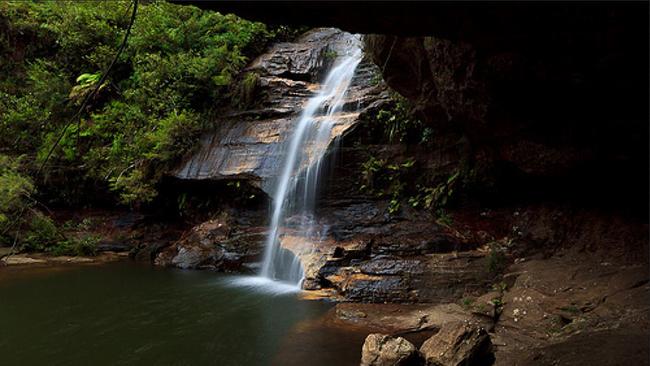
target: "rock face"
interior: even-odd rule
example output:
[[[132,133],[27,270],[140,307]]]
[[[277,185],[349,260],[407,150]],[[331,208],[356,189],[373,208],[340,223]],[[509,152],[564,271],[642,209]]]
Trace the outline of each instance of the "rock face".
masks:
[[[388,335],[375,333],[368,335],[363,345],[362,354],[361,366],[415,366],[421,364],[421,359],[415,346],[403,338],[399,337],[392,337]]]
[[[427,340],[421,346],[420,351],[425,359],[427,366],[488,366],[493,364],[495,359],[493,353],[490,338],[486,331],[482,328],[468,325],[465,323],[449,323],[443,326],[438,333]]]
[[[214,124],[218,126],[214,132],[203,137],[200,150],[176,171],[175,176],[181,179],[243,179],[265,190],[270,189],[267,183],[279,174],[283,156],[282,143],[289,138],[307,100],[318,90],[327,70],[336,62],[338,56],[347,52],[353,35],[334,29],[316,29],[307,33],[292,43],[279,43],[251,63],[246,70],[244,78],[248,78],[247,97],[250,105],[241,110],[224,115]],[[338,138],[355,126],[361,114],[380,105],[385,101],[387,96],[383,83],[377,81],[378,68],[366,60],[359,65],[347,95],[348,102],[337,116],[330,140]],[[304,153],[308,154],[311,147],[305,146]]]
[[[407,37],[372,35],[366,37],[366,49],[376,64],[381,66],[386,83],[412,102],[419,118],[449,144],[463,138],[467,147],[455,163],[463,161],[478,173],[502,188],[498,193],[500,198],[537,190],[549,195],[564,195],[580,201],[596,200],[604,204],[618,204],[625,209],[633,207],[646,211],[636,200],[647,201],[647,177],[638,177],[634,172],[647,168],[647,76],[647,54],[639,55],[633,40],[648,36],[636,28],[637,23],[627,24],[629,13],[613,10],[599,15],[584,13],[584,17],[566,17],[578,23],[594,17],[601,26],[587,32],[580,28],[529,31],[500,37],[488,34],[477,38],[472,28],[459,30],[454,37],[437,33],[433,27],[429,36]]]
[[[486,285],[484,254],[475,251],[456,254],[452,252],[472,250],[476,244],[454,236],[450,231],[435,223],[431,215],[414,212],[401,215],[387,215],[386,203],[359,194],[357,177],[368,154],[404,156],[408,153],[364,137],[368,127],[368,115],[382,107],[389,99],[386,88],[380,80],[378,67],[364,60],[358,67],[347,96],[348,101],[338,117],[331,139],[342,137],[342,146],[333,149],[332,154],[340,159],[330,161],[338,166],[325,184],[324,197],[319,204],[316,234],[306,236],[296,231],[292,222],[300,222],[303,218],[290,218],[280,243],[300,258],[306,274],[305,289],[334,289],[339,298],[349,301],[382,302],[453,301]],[[215,133],[204,136],[201,149],[176,172],[177,177],[183,179],[243,179],[265,190],[280,170],[283,141],[288,138],[305,102],[319,87],[318,82],[335,59],[335,55],[344,53],[351,35],[332,29],[318,29],[309,32],[295,42],[278,44],[250,64],[246,72],[256,74],[255,106],[222,117]],[[220,269],[236,267],[237,260],[226,260],[229,256],[249,258],[250,249],[225,248],[223,243],[231,243],[230,238],[206,239],[200,226],[186,238],[159,255],[157,263],[192,268],[213,268]]]
[[[374,202],[369,199],[366,203],[355,205],[338,201],[322,201],[323,206],[319,212],[319,235],[307,237],[289,227],[281,238],[281,245],[299,257],[305,272],[304,288],[309,290],[334,289],[342,300],[360,302],[438,302],[453,301],[486,287],[491,277],[487,271],[486,254],[473,249],[476,243],[458,237],[429,218],[421,216],[417,217],[404,214],[393,217],[388,216],[381,202]]]
[[[496,329],[499,344],[507,344],[497,356],[498,364],[545,365],[558,364],[562,365],[585,364],[611,365],[620,364],[647,364],[650,347],[647,342],[632,341],[642,333],[646,333],[641,339],[647,340],[647,332],[650,325],[650,306],[647,300],[650,291],[648,262],[636,265],[615,264],[613,255],[605,261],[593,259],[581,252],[544,260],[531,260],[512,265],[510,270],[516,278],[503,298],[503,311]],[[523,353],[518,350],[532,348],[532,351]]]

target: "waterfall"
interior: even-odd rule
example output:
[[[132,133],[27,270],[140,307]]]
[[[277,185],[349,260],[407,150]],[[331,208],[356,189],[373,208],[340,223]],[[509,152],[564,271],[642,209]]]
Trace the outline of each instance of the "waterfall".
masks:
[[[341,132],[337,129],[347,125],[351,116],[359,113],[343,110],[344,104],[353,105],[346,97],[357,67],[363,57],[360,36],[344,34],[338,39],[335,47],[337,55],[318,92],[307,100],[298,118],[294,121],[289,138],[284,140],[278,150],[280,154],[278,175],[266,181],[263,190],[270,193],[272,205],[269,218],[270,226],[266,240],[262,266],[257,276],[234,277],[231,281],[233,285],[253,288],[260,291],[278,294],[300,291],[304,277],[304,272],[298,257],[313,249],[312,244],[325,234],[317,230],[315,210],[322,170],[326,165],[324,160],[331,140]],[[303,243],[292,242],[292,252],[282,247],[280,241],[283,229],[291,231],[294,238],[305,238]]]
[[[336,114],[341,111],[345,101],[345,95],[354,75],[355,70],[362,58],[361,41],[356,35],[350,38],[350,46],[345,55],[338,55],[333,66],[327,75],[318,93],[309,99],[292,132],[292,136],[285,144],[283,161],[280,174],[274,182],[274,193],[271,198],[273,206],[271,211],[270,224],[260,276],[264,278],[281,281],[296,287],[300,287],[304,274],[297,256],[288,254],[280,246],[279,240],[280,230],[290,216],[299,215],[302,219],[297,229],[302,237],[310,237],[313,232],[313,212],[318,191],[323,159],[327,151],[330,135],[336,122]]]

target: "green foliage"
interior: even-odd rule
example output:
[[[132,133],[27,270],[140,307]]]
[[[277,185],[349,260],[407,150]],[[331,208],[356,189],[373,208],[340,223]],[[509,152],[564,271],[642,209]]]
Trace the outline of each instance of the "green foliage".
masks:
[[[53,126],[50,121],[64,118],[66,101],[70,88],[70,83],[61,74],[61,70],[52,62],[38,59],[21,64],[1,58],[0,64],[4,70],[11,64],[17,69],[6,74],[0,72],[0,146],[5,149],[9,149],[15,154],[25,154],[32,153],[39,147],[45,135],[53,130]],[[18,80],[17,75],[23,76]]]
[[[406,184],[414,170],[415,160],[412,158],[400,163],[393,163],[389,164],[385,159],[378,159],[373,156],[369,156],[368,160],[362,164],[362,184],[359,190],[374,195],[378,198],[389,198],[388,212],[393,215],[399,211],[401,204],[401,200],[406,188]]]
[[[378,159],[373,156],[369,156],[368,160],[362,163],[362,179],[363,185],[361,185],[360,190],[365,190],[373,194],[375,183],[375,177],[378,172],[382,170],[386,163],[386,160],[382,159]]]
[[[393,94],[393,102],[387,108],[379,110],[373,119],[372,123],[377,125],[384,131],[384,135],[389,143],[425,143],[429,141],[432,134],[432,129],[424,127],[423,123],[412,114],[411,108],[407,100],[397,94]]]
[[[135,204],[151,201],[157,194],[156,185],[164,172],[174,166],[183,155],[191,151],[216,109],[228,105],[237,80],[236,76],[249,60],[263,50],[271,38],[294,37],[290,28],[276,28],[270,31],[262,24],[244,20],[237,17],[154,0],[141,4],[127,47],[97,94],[83,112],[79,124],[73,123],[64,135],[47,168],[46,175],[65,176],[66,169],[74,169],[76,176],[91,182],[101,182],[117,193],[122,203]],[[116,1],[70,2],[47,1],[43,2],[8,1],[0,3],[0,146],[12,155],[28,154],[31,162],[40,163],[54,144],[68,120],[97,83],[116,53],[127,25],[130,0]],[[253,75],[242,78],[243,102],[250,103],[256,82]]]
[[[23,175],[19,171],[20,163],[20,159],[13,159],[5,155],[0,154],[0,232],[6,231],[6,225],[9,225],[14,217],[16,215],[31,203],[30,196],[34,191],[34,187],[31,179]]]
[[[19,159],[13,159],[5,155],[0,154],[0,244],[13,246],[15,242],[17,251],[28,251],[51,252],[56,254],[89,255],[94,255],[96,240],[92,238],[68,239],[50,217],[35,209],[35,201],[31,196],[34,192],[34,186],[30,179],[19,172],[21,165]],[[89,223],[83,221],[76,229],[88,229]]]
[[[413,208],[434,211],[439,224],[447,226],[452,225],[452,218],[444,209],[454,200],[459,189],[466,184],[468,175],[463,163],[444,178],[437,175],[425,174],[413,167],[415,159],[409,159],[410,164],[393,163],[371,155],[361,168],[361,190],[374,194],[378,197],[389,197],[389,211],[393,213],[399,210],[401,204],[405,202]],[[378,138],[377,129],[387,142],[404,144],[425,146],[432,142],[434,132],[432,128],[426,126],[414,116],[412,109],[407,100],[394,93],[392,102],[369,119],[370,134]]]
[[[74,101],[74,104],[81,104],[84,99],[95,89],[97,84],[101,78],[101,73],[98,72],[93,74],[86,73],[79,76],[76,80],[76,84],[70,92],[69,96],[70,100]],[[105,81],[98,89],[98,93],[105,89],[107,85]]]
[[[471,298],[465,298],[463,299],[462,299],[461,303],[464,308],[469,309],[472,307],[475,301],[475,299]]]
[[[52,192],[51,200],[68,201],[83,192],[84,186],[107,187],[125,204],[139,204],[153,200],[157,194],[157,185],[163,174],[194,148],[199,137],[219,108],[231,105],[232,90],[241,87],[244,104],[252,101],[257,81],[255,73],[236,78],[249,59],[263,51],[271,39],[287,40],[296,36],[298,30],[286,27],[267,29],[263,24],[246,21],[234,16],[154,0],[142,2],[126,48],[95,96],[89,101],[80,118],[69,126],[45,168],[44,181],[38,191]],[[99,238],[80,234],[88,230],[78,225],[59,228],[51,219],[36,208],[34,183],[26,172],[35,171],[57,141],[68,121],[97,84],[116,53],[129,21],[130,0],[83,2],[35,1],[0,1],[0,244],[11,245],[16,240],[19,250],[52,252],[56,254],[89,255],[94,253]]]
[[[500,292],[502,295],[507,289],[507,284],[504,282],[500,282],[492,285],[492,290],[495,291]]]
[[[63,255],[86,256],[95,256],[97,251],[97,246],[101,238],[99,236],[86,234],[79,237],[75,237],[64,240],[50,250],[55,255]]]
[[[414,207],[422,207],[426,209],[445,207],[449,201],[453,196],[460,172],[456,170],[444,181],[434,187],[417,186],[418,190],[418,194],[409,199],[409,203]]]
[[[492,275],[497,275],[502,273],[506,268],[507,264],[506,259],[507,259],[503,249],[498,246],[494,243],[490,243],[490,250],[487,257],[487,266],[488,272]]]
[[[502,299],[500,298],[495,298],[491,300],[492,305],[497,309],[502,308],[504,304]]]
[[[383,80],[383,78],[381,74],[379,73],[375,73],[372,78],[371,81],[371,85],[375,86],[380,84]]]
[[[324,53],[324,57],[327,59],[336,59],[338,56],[338,52],[337,54],[336,50],[328,50]]]
[[[93,229],[94,223],[91,218],[85,218],[79,222],[69,220],[62,225],[62,229],[67,233],[53,246],[45,250],[55,255],[88,256],[93,256],[97,254],[97,247],[102,237],[88,232]]]
[[[50,217],[48,217],[39,212],[35,212],[32,216],[28,227],[21,241],[20,249],[27,251],[50,251],[57,247],[57,245],[64,238]]]
[[[234,106],[240,108],[246,108],[254,105],[255,98],[257,89],[259,85],[260,79],[259,75],[254,72],[246,72],[241,79],[236,85],[235,90],[232,97]]]
[[[24,213],[29,213],[33,202],[31,196],[34,192],[34,186],[30,178],[22,174],[19,169],[21,168],[20,159],[14,159],[0,153],[0,245],[12,245],[18,231],[26,222],[25,217],[29,217]],[[31,222],[37,226],[39,222]]]
[[[5,155],[0,154],[0,245],[15,246],[18,251],[48,251],[57,246],[64,237],[51,218],[35,209],[35,201],[32,197],[34,186],[31,180],[20,172],[21,164],[20,159],[13,159]]]
[[[361,174],[360,191],[371,194],[379,198],[389,198],[389,213],[396,213],[399,209],[402,201],[406,200],[411,207],[436,211],[438,224],[448,226],[452,225],[452,218],[443,210],[453,198],[460,181],[460,170],[456,170],[443,181],[432,188],[423,184],[416,183],[414,188],[411,182],[424,181],[422,177],[417,175],[416,162],[413,157],[399,163],[390,163],[385,159],[379,159],[371,155],[361,166]]]
[[[85,218],[80,222],[78,222],[73,220],[69,220],[63,223],[62,228],[63,230],[70,231],[87,231],[91,229],[93,225],[93,221],[92,218]]]
[[[453,223],[453,219],[444,209],[440,208],[440,209],[436,210],[436,216],[437,214],[436,223],[443,226],[450,227]]]

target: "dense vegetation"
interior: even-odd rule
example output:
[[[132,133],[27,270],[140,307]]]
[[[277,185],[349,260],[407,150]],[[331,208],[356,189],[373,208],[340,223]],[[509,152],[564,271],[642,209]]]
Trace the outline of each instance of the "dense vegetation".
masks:
[[[17,237],[20,246],[29,248],[38,241],[38,250],[68,242],[36,205],[35,195],[46,196],[48,202],[75,203],[92,191],[124,204],[139,205],[155,199],[160,177],[194,146],[198,137],[218,110],[229,105],[239,87],[236,76],[251,57],[261,52],[270,40],[287,35],[286,29],[269,30],[264,24],[246,21],[235,16],[205,11],[189,6],[179,6],[160,1],[141,3],[126,47],[103,84],[97,85],[120,46],[130,19],[131,1],[45,2],[8,1],[0,3],[0,191],[0,241],[11,244]],[[69,127],[64,128],[82,105],[82,100],[97,86],[98,92]],[[41,171],[40,167],[59,138],[60,142]]]
[[[459,190],[471,184],[475,173],[465,160],[447,174],[427,174],[422,163],[416,158],[416,150],[425,151],[433,148],[434,130],[420,120],[407,99],[395,93],[391,93],[391,101],[382,108],[367,116],[370,133],[375,134],[377,139],[387,144],[399,144],[411,146],[413,155],[408,154],[394,158],[378,157],[373,152],[366,152],[367,158],[361,166],[359,186],[360,191],[388,201],[388,213],[397,214],[405,203],[416,209],[431,211],[436,215],[439,224],[448,224],[450,219],[444,209],[456,199]]]

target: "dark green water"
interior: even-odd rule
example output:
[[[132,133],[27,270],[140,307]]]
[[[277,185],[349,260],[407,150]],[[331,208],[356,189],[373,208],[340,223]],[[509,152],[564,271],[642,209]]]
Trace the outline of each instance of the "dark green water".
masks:
[[[0,267],[0,362],[3,366],[18,365],[323,365],[358,365],[364,334],[336,327],[322,318],[332,306],[324,302],[299,300],[295,294],[274,296],[228,285],[229,278],[209,272],[169,270],[162,270],[130,263],[120,263],[111,265],[17,270]]]

